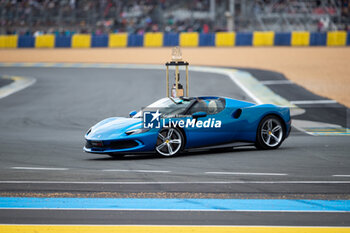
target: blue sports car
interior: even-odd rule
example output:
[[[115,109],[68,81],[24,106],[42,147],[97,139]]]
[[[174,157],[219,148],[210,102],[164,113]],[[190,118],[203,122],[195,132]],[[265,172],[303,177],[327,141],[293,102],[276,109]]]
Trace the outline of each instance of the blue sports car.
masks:
[[[121,157],[127,154],[142,152],[155,152],[162,156],[174,156],[187,149],[221,145],[236,142],[248,142],[253,144],[259,149],[277,149],[289,135],[291,128],[290,110],[286,107],[281,107],[269,104],[258,105],[248,102],[222,97],[210,97],[162,98],[138,112],[130,112],[130,118],[120,117],[107,118],[90,128],[85,135],[86,143],[83,150],[88,153],[105,154],[115,157]]]

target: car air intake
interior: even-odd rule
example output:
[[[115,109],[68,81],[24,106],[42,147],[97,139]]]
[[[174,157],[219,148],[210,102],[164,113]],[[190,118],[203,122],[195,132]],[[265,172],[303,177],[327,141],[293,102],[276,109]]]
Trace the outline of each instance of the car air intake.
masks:
[[[106,149],[104,150],[111,149],[125,149],[135,147],[139,145],[139,144],[137,141],[133,140],[125,140],[107,141],[94,141],[86,140],[85,147],[89,149],[93,148]]]
[[[235,119],[237,119],[241,116],[242,110],[243,109],[238,109],[235,111],[234,112],[232,115]]]
[[[110,146],[109,144],[109,148],[114,149],[123,149],[130,148],[138,146],[138,143],[136,141],[132,140],[122,140],[118,141],[111,141]]]

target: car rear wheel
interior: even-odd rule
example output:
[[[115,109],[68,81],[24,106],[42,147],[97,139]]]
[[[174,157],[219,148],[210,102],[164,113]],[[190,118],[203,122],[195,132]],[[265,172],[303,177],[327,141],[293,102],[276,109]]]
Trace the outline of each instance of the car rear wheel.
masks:
[[[275,149],[279,147],[283,141],[284,137],[284,127],[281,121],[278,117],[271,115],[264,117],[261,121],[258,127],[256,144],[255,144],[258,149]]]
[[[184,138],[180,130],[179,130],[175,128],[163,128],[158,134],[156,146],[156,151],[159,155],[167,157],[176,155],[180,153],[183,147],[184,143]]]

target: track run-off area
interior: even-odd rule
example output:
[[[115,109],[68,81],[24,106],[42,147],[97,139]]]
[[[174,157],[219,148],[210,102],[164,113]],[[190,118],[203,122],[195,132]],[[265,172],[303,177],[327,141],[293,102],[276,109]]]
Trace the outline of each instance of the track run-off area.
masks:
[[[85,154],[82,150],[85,132],[94,124],[103,119],[113,116],[128,116],[129,111],[138,110],[165,96],[165,70],[164,66],[72,63],[0,63],[0,184],[0,232],[112,232],[116,231],[141,232],[277,232],[350,232],[350,174],[348,109],[335,101],[314,95],[277,73],[260,70],[206,67],[190,67],[190,96],[211,95],[224,96],[257,103],[271,103],[291,107],[293,116],[293,128],[290,136],[279,149],[270,151],[256,150],[253,146],[212,149],[195,149],[173,158],[160,158],[153,154],[129,155],[121,160],[102,155]]]

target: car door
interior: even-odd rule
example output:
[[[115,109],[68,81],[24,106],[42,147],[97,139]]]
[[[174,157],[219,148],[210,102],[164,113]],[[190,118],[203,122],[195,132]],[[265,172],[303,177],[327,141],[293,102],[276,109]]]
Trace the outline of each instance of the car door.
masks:
[[[231,114],[225,106],[225,102],[223,98],[218,98],[214,99],[200,99],[188,110],[187,114],[187,121],[196,121],[196,126],[192,128],[193,124],[185,128],[187,139],[186,148],[196,147],[200,147],[213,145],[225,143],[232,141],[232,132],[230,124]],[[207,114],[205,117],[193,118],[192,115],[198,112],[206,112]],[[214,100],[216,103],[216,110],[212,111],[211,106]],[[202,124],[197,124],[198,120],[202,122]]]

